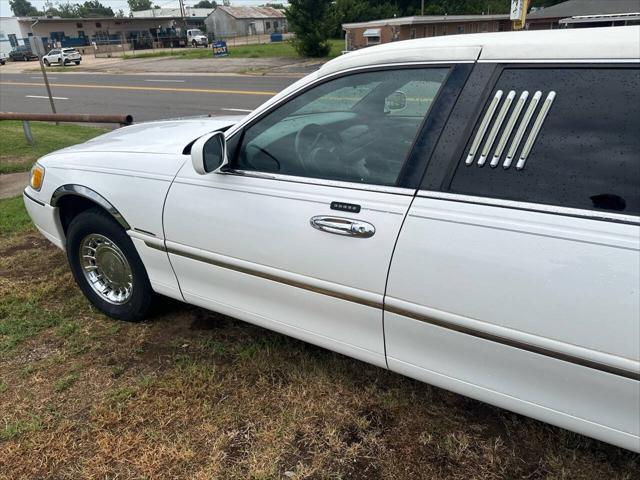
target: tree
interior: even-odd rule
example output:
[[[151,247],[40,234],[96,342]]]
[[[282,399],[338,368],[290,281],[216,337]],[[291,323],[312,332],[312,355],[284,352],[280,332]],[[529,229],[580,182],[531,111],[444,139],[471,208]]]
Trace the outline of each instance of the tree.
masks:
[[[91,1],[86,1],[82,4],[72,3],[68,2],[63,4],[58,4],[56,8],[50,8],[47,13],[51,15],[58,16],[64,18],[84,18],[107,17],[116,17],[111,7],[107,7],[103,5],[97,0],[89,0]]]
[[[15,16],[39,16],[43,14],[40,12],[27,0],[9,0],[9,4],[11,9]]]
[[[111,7],[107,7],[103,5],[97,0],[89,0],[80,5],[80,4],[77,5],[78,9],[79,17],[89,18],[94,17],[114,17],[115,15]]]
[[[285,11],[290,29],[297,34],[293,41],[294,46],[300,55],[310,57],[320,57],[327,56],[330,50],[330,45],[328,40],[334,28],[332,28],[332,17],[330,13],[331,0],[289,0],[289,6]]]
[[[151,0],[127,0],[127,2],[129,6],[130,11],[135,11],[148,10],[152,8],[152,4]]]
[[[217,4],[216,1],[202,0],[201,0],[192,7],[195,8],[202,8],[213,9],[217,8]]]

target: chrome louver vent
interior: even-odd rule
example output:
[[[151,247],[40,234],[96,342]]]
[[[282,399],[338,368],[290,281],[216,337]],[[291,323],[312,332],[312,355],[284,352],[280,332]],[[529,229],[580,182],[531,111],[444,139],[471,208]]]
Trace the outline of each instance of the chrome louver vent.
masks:
[[[503,162],[503,168],[508,170],[517,156],[516,170],[522,170],[554,100],[556,95],[555,91],[550,91],[547,95],[539,110],[522,148],[520,146],[543,95],[542,91],[536,91],[527,105],[529,94],[525,89],[514,104],[517,92],[510,90],[500,105],[504,92],[499,89],[495,94],[481,122],[473,141],[465,162],[467,166],[473,165],[477,157],[476,165],[482,167],[493,152],[489,165],[494,168],[499,164],[506,149],[506,155]],[[492,151],[497,138],[499,138],[495,150]],[[484,143],[481,151],[480,149],[484,138]],[[507,147],[511,137],[511,145]]]

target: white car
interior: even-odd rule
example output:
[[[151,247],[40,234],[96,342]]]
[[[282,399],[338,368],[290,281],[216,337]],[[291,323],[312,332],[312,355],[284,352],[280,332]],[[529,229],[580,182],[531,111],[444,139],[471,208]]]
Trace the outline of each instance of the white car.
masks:
[[[78,51],[74,48],[58,48],[50,51],[44,56],[42,58],[43,62],[46,66],[50,66],[52,64],[57,64],[65,66],[71,63],[75,63],[75,65],[79,65],[81,63],[82,57]]]
[[[23,196],[31,218],[44,236],[66,252],[79,287],[97,308],[116,319],[137,320],[145,316],[155,292],[269,328],[414,378],[635,451],[640,449],[640,37],[640,26],[451,36],[385,44],[341,56],[284,90],[247,116],[153,122],[127,127],[39,159]]]

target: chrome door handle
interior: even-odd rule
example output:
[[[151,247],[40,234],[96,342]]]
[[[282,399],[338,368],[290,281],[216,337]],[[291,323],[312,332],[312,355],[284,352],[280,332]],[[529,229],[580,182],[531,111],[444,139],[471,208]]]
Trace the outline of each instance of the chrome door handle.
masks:
[[[361,238],[369,238],[375,234],[375,228],[371,223],[339,217],[325,216],[315,216],[310,219],[310,223],[312,227],[325,232],[341,235],[358,237]]]

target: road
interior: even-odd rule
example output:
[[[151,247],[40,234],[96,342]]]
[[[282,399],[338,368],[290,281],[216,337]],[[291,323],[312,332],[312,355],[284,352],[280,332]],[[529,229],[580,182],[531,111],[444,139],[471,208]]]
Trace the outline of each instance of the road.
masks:
[[[63,113],[131,114],[136,122],[159,119],[211,114],[215,115],[247,113],[296,80],[290,77],[227,75],[169,75],[145,74],[127,75],[121,74],[53,73],[49,76],[57,112]],[[0,72],[0,111],[39,113],[50,113],[50,108],[41,73],[4,73]]]

